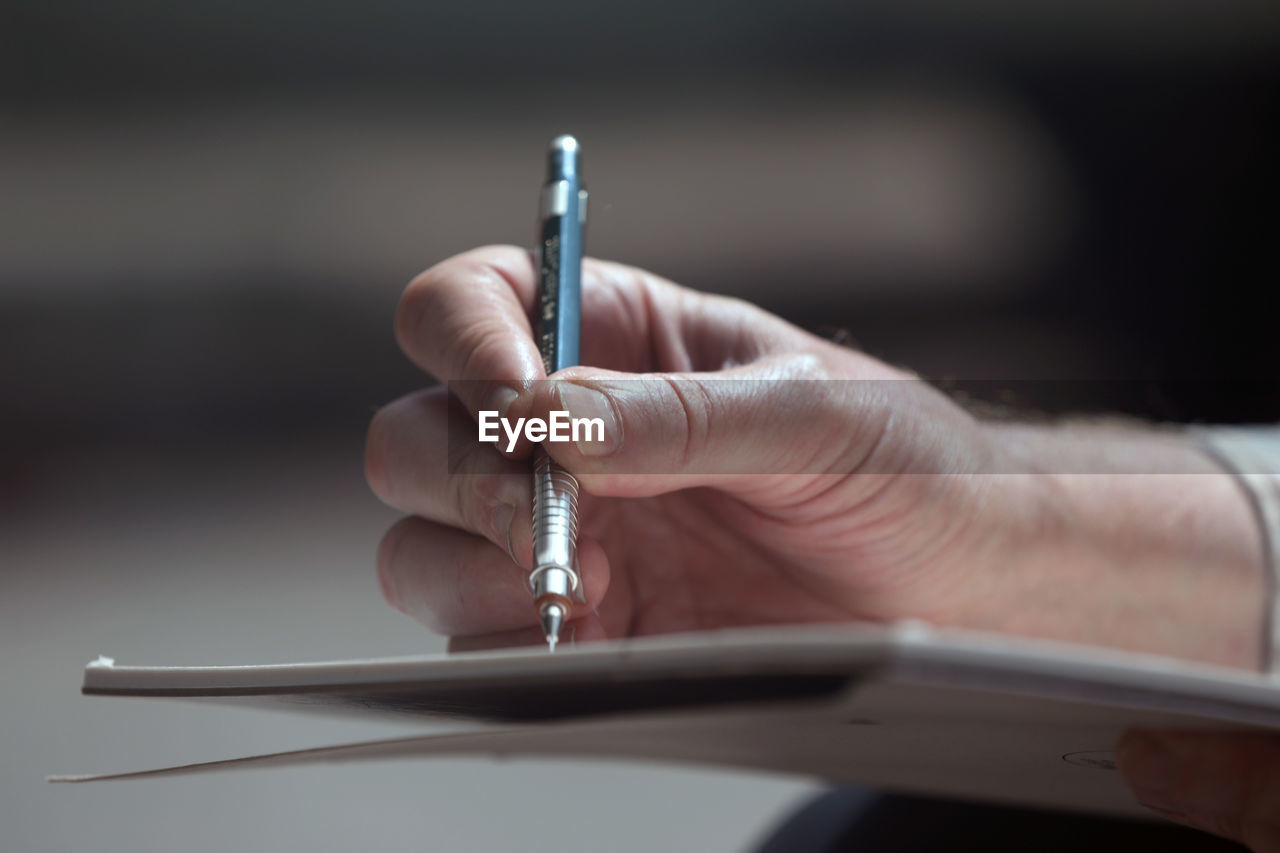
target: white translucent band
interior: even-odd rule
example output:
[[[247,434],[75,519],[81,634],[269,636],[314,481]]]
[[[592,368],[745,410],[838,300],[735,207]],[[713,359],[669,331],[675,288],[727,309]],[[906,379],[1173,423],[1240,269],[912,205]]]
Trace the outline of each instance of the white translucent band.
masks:
[[[1274,674],[1280,674],[1280,427],[1220,427],[1196,429],[1195,434],[1203,446],[1237,476],[1251,498],[1262,530],[1265,559],[1270,569],[1270,601],[1268,633],[1269,669]]]

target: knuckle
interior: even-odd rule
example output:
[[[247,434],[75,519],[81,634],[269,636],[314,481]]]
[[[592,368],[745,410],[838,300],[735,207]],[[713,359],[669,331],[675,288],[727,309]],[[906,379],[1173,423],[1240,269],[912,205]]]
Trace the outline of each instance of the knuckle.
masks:
[[[833,374],[824,360],[818,354],[802,352],[794,353],[779,357],[777,364],[778,378],[815,381],[825,381],[833,378]]]
[[[488,531],[484,521],[480,502],[475,494],[476,490],[472,481],[478,478],[472,476],[455,474],[450,479],[453,502],[457,509],[458,517],[464,529],[487,535]]]
[[[484,318],[468,324],[462,327],[455,343],[456,351],[464,353],[458,377],[449,378],[464,378],[468,380],[489,380],[501,378],[487,374],[492,372],[484,362],[495,353],[510,345],[511,331],[508,325],[495,313]]]
[[[424,318],[440,315],[449,309],[455,282],[468,274],[469,262],[451,259],[434,266],[415,277],[404,290],[396,312],[394,328],[396,338],[401,348],[407,352],[420,346],[424,336],[422,330]]]
[[[451,477],[452,498],[457,509],[459,519],[464,529],[485,537],[496,543],[506,545],[498,540],[499,534],[495,526],[495,513],[502,500],[500,475],[485,473],[459,473]]]
[[[772,379],[774,401],[818,424],[825,426],[847,424],[850,420],[850,379],[840,377],[821,356],[810,353],[797,353],[780,357],[776,360]]]
[[[430,313],[447,310],[458,284],[470,282],[478,277],[483,279],[493,275],[491,268],[475,259],[462,255],[445,260],[422,272],[409,282],[403,293],[396,312],[396,333],[402,344],[413,341],[420,327],[422,318]]]
[[[438,274],[437,268],[433,267],[414,278],[406,287],[398,303],[394,320],[394,332],[396,340],[402,350],[408,351],[415,341],[421,321],[426,311],[426,304]]]
[[[454,257],[420,274],[406,287],[396,311],[395,334],[399,346],[407,353],[425,354],[442,365],[457,364],[457,354],[462,354],[460,376],[472,377],[471,369],[485,367],[475,359],[484,355],[491,341],[506,345],[512,333],[505,309],[510,299],[510,286],[501,272],[479,252]],[[455,379],[459,376],[437,376],[442,380]]]
[[[490,446],[478,442],[473,429],[466,434],[459,434],[456,440],[451,433],[447,449],[447,474],[451,487],[456,490],[461,489],[463,483],[485,469],[484,456],[492,452]]]
[[[714,428],[715,401],[713,395],[703,383],[694,379],[665,376],[665,380],[678,406],[679,415],[678,422],[682,425],[683,435],[679,438],[677,463],[683,471],[695,460],[708,445]]]
[[[453,429],[444,425],[448,400],[448,391],[439,385],[408,394],[384,406],[375,413],[366,431],[364,458],[365,479],[373,492],[383,503],[407,511],[418,511],[424,497],[431,493],[444,465],[452,463],[453,455],[465,442],[455,439]],[[439,437],[444,440],[424,439],[423,435]]]

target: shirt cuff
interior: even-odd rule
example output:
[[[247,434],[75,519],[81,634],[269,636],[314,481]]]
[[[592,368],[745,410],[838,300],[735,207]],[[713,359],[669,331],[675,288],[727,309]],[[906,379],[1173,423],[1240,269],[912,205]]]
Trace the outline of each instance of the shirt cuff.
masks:
[[[1264,664],[1273,675],[1280,674],[1280,427],[1217,427],[1196,429],[1195,434],[1200,444],[1237,477],[1251,500],[1262,532],[1264,560],[1269,570],[1269,584],[1267,618],[1265,633]]]

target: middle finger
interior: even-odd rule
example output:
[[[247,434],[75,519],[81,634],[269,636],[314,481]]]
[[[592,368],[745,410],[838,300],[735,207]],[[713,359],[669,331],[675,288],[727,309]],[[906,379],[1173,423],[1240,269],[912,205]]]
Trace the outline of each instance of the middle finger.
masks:
[[[370,427],[366,450],[366,476],[373,491],[385,503],[400,510],[447,526],[458,527],[486,538],[515,557],[526,555],[532,495],[529,464],[506,459],[491,445],[478,442],[475,423],[456,399],[442,386],[404,396],[379,410]]]

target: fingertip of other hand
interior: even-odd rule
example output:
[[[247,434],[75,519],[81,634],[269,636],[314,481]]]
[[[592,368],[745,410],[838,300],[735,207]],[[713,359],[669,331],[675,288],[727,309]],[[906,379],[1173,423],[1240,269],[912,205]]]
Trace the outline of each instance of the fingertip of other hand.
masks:
[[[1119,771],[1132,788],[1141,796],[1166,792],[1174,786],[1178,770],[1178,757],[1168,744],[1168,739],[1154,732],[1146,731],[1132,731],[1124,734],[1117,744],[1115,751]],[[1155,800],[1163,801],[1163,797],[1154,797]]]

